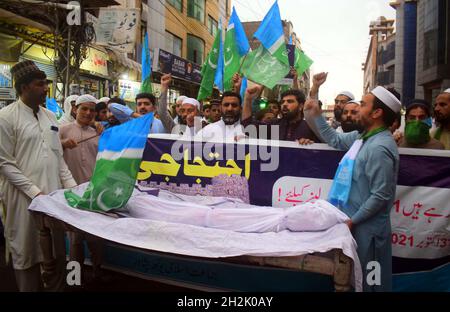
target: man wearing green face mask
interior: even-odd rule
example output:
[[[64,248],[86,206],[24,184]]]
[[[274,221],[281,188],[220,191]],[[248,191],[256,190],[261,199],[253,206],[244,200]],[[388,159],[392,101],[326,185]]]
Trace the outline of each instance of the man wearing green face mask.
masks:
[[[426,100],[415,99],[410,102],[406,109],[406,123],[404,136],[399,145],[400,147],[411,148],[436,149],[444,149],[444,145],[440,142],[430,136],[430,130],[432,126],[431,111],[431,106]]]

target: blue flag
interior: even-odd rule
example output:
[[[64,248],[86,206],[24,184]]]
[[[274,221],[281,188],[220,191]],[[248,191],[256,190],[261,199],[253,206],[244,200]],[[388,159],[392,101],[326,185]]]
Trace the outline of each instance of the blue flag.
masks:
[[[221,92],[225,91],[224,90],[223,75],[224,77],[224,49],[223,51],[224,45],[223,47],[222,24],[220,20],[219,23],[219,27],[218,29],[220,41],[219,39],[219,54],[217,68],[215,73],[214,82],[214,83]]]
[[[145,36],[144,43],[142,47],[142,58],[141,62],[142,68],[142,83],[140,91],[142,92],[151,93],[153,92],[152,88],[151,79],[151,72],[152,74],[151,63],[152,63],[151,58],[148,40],[148,33],[146,33]]]
[[[55,115],[58,121],[63,115],[64,115],[64,113],[60,106],[59,106],[54,98],[50,98],[46,97],[46,108],[55,114]]]
[[[226,32],[224,46],[224,63],[225,67],[224,72],[224,88],[228,91],[233,89],[233,84],[232,79],[234,75],[240,71],[242,61],[245,55],[249,52],[250,48],[246,35],[235,9],[233,7],[233,12],[228,23],[227,31]]]
[[[286,48],[285,37],[278,5],[277,0],[264,18],[254,36],[255,38],[259,39],[264,48],[268,50],[270,54],[276,58],[281,62],[289,66],[289,63]]]
[[[235,39],[238,51],[239,51],[240,56],[244,56],[245,55],[249,52],[250,48],[250,46],[245,31],[234,7],[233,8],[232,14],[229,21],[229,26],[234,24]]]

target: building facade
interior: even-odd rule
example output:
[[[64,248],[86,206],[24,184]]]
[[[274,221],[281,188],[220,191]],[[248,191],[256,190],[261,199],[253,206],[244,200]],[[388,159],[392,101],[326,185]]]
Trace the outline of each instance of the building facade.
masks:
[[[398,0],[389,3],[396,11],[395,30],[395,51],[394,88],[401,94],[404,105],[414,98],[425,99],[432,103],[440,92],[450,87],[450,0]],[[374,79],[372,56],[373,52],[373,45],[380,43],[373,38],[366,62],[363,67],[364,73],[364,91],[367,92],[378,83],[387,81]],[[376,70],[379,71],[379,63]]]
[[[212,46],[220,23],[222,23],[224,29],[229,18],[231,9],[230,4],[230,0],[216,0],[212,1],[200,0],[148,0],[146,4],[148,6],[147,29],[149,36],[149,43],[150,49],[154,55],[154,59],[158,57],[158,50],[163,50],[168,53],[184,60],[179,60],[189,66],[201,66]],[[174,89],[170,90],[169,97],[171,102],[180,94],[196,97],[198,91],[199,85],[198,81],[189,80],[175,76],[173,85]],[[156,80],[163,74],[162,69],[158,69],[158,63],[154,65],[154,72]]]
[[[375,21],[371,22],[369,29],[370,41],[365,63],[362,64],[362,69],[364,73],[363,94],[367,93],[377,86],[383,86],[387,88],[394,87],[396,63],[396,35],[394,32],[394,26],[395,20],[387,19],[384,17],[380,17]]]
[[[422,96],[428,101],[433,102],[437,95],[444,90],[450,87],[450,0],[419,0],[417,3],[417,36],[416,83],[419,87],[416,92],[416,96]]]

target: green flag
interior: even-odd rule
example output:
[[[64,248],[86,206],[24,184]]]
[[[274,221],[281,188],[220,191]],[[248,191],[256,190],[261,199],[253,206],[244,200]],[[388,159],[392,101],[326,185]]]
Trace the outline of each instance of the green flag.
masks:
[[[308,57],[303,51],[297,48],[295,50],[295,59],[294,66],[297,72],[299,78],[300,77],[301,77],[306,70],[310,68],[310,67],[313,63],[313,60]]]
[[[201,71],[202,79],[197,99],[200,101],[203,100],[211,95],[213,90],[215,77],[215,73],[217,68],[219,58],[220,42],[220,38],[221,32],[217,32],[213,45],[210,52],[207,57]]]
[[[229,91],[233,89],[233,84],[232,79],[234,74],[238,72],[240,67],[241,62],[241,58],[236,42],[236,36],[234,27],[229,27],[226,33],[224,45],[224,63],[225,67],[224,72],[224,87],[225,91]]]
[[[69,206],[81,209],[98,212],[106,212],[112,210],[123,208],[125,206],[133,192],[147,139],[153,119],[153,114],[151,113],[144,116],[109,129],[104,132],[99,140],[98,153],[93,175],[82,197],[68,189],[64,194]]]
[[[281,62],[276,58],[277,57],[272,56],[262,45],[257,49],[249,53],[244,62],[242,66],[241,71],[248,79],[265,86],[270,89],[271,89],[282,79],[288,74],[290,70],[289,66]]]

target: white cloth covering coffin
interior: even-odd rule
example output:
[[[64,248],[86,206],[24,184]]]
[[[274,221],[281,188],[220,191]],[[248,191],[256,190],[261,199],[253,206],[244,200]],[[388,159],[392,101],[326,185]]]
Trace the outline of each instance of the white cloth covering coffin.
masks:
[[[340,222],[343,218],[336,216],[338,223],[325,230],[295,232],[278,228],[279,232],[271,231],[261,233],[253,232],[241,232],[249,230],[249,226],[238,220],[240,232],[234,230],[213,228],[189,224],[131,217],[140,215],[146,215],[150,212],[135,203],[143,203],[152,197],[135,190],[127,206],[128,211],[122,213],[130,217],[116,218],[105,215],[72,208],[66,204],[63,189],[44,196],[37,196],[30,205],[29,210],[42,212],[48,215],[98,237],[126,245],[144,249],[196,257],[211,258],[233,257],[246,255],[264,257],[283,257],[296,256],[311,253],[324,253],[333,249],[339,249],[354,261],[353,283],[357,292],[362,290],[362,271],[356,251],[357,246],[346,224]],[[171,205],[186,204],[186,200],[194,200],[202,204],[191,203],[190,205],[203,208],[194,211],[203,213],[198,220],[205,222],[204,206],[222,211],[233,210],[242,205],[247,206],[235,199],[188,196],[161,191],[159,200],[170,201]],[[276,225],[266,220],[275,219],[273,212],[260,219],[268,218],[258,225],[259,229],[266,228],[277,229]],[[230,220],[219,221],[210,219],[205,221],[214,226],[229,224]],[[284,220],[286,227],[294,227],[289,222],[300,218],[299,214],[288,221]],[[75,193],[82,194],[86,186],[86,183],[76,188]],[[279,211],[278,220],[284,219],[282,208],[273,208]],[[314,220],[307,220],[303,215],[301,223],[310,225]],[[185,210],[177,214],[170,210],[175,215],[190,215],[189,211]],[[263,211],[271,208],[254,206],[250,206]]]
[[[318,200],[314,203],[308,203],[294,207],[284,208],[263,207],[246,204],[237,199],[199,197],[201,196],[182,196],[165,191],[161,191],[159,197],[147,195],[139,195],[131,197],[126,207],[126,211],[124,215],[135,218],[187,224],[198,226],[241,232],[253,233],[276,232],[287,230],[294,232],[311,231],[321,231],[326,230],[337,224],[345,222],[348,218],[345,214],[326,201]]]

